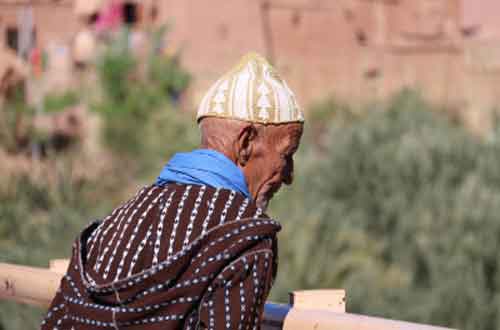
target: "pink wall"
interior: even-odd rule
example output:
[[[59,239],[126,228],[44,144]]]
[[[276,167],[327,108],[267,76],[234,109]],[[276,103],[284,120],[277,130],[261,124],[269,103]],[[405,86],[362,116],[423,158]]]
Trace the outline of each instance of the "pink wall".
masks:
[[[463,0],[463,6],[462,12],[463,22],[463,26],[465,27],[480,26],[479,37],[493,37],[500,38],[500,0]]]

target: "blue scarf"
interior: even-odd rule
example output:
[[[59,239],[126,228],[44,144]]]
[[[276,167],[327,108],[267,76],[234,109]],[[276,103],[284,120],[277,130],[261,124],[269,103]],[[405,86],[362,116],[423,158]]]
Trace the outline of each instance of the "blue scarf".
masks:
[[[243,173],[231,160],[221,153],[213,150],[205,149],[201,149],[186,153],[176,153],[165,166],[159,176],[156,183],[158,185],[163,185],[172,182],[186,184],[205,185],[217,188],[222,188],[231,189],[241,193],[249,199],[250,195]]]

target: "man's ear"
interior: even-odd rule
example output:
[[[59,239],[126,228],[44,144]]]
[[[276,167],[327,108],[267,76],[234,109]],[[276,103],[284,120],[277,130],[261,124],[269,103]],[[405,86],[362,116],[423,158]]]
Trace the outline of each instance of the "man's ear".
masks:
[[[235,142],[235,148],[237,159],[237,164],[241,166],[245,166],[252,155],[253,149],[253,143],[257,134],[257,130],[253,124],[249,124],[242,127]]]

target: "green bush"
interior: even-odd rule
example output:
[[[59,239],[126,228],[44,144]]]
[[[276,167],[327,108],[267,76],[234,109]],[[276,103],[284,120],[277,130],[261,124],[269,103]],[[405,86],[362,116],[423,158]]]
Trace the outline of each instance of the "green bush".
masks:
[[[34,109],[24,102],[25,96],[25,91],[23,86],[16,86],[12,92],[9,99],[5,100],[5,103],[1,105],[0,112],[0,147],[12,153],[18,153],[24,149],[29,143],[29,136],[26,132],[26,127],[32,120]]]
[[[144,138],[149,133],[145,132],[155,119],[158,112],[175,111],[173,106],[180,95],[188,86],[191,76],[180,66],[178,58],[163,55],[158,52],[157,45],[165,33],[166,29],[161,29],[151,35],[151,49],[145,63],[134,57],[128,46],[129,31],[125,30],[104,51],[97,64],[97,70],[102,89],[102,99],[93,106],[94,110],[103,115],[104,123],[102,136],[107,145],[116,153],[136,157],[144,156]],[[145,70],[141,67],[145,64]]]
[[[152,183],[166,161],[177,151],[185,151],[193,148],[199,139],[193,117],[167,109],[157,114],[153,120],[147,123],[141,143],[143,157],[132,158],[112,157],[111,170],[92,180],[74,179],[75,166],[82,166],[73,154],[58,155],[44,161],[55,162],[47,168],[53,168],[55,175],[38,177],[29,175],[6,176],[0,177],[0,262],[47,267],[50,259],[59,258],[68,258],[71,253],[71,246],[80,231],[92,220],[102,218],[140,186]],[[0,302],[0,328],[11,329],[37,329],[44,313],[41,309],[12,303]]]
[[[187,114],[175,109],[175,99],[186,88],[189,77],[175,59],[153,54],[149,57],[154,73],[141,74],[140,62],[125,46],[126,31],[119,39],[113,42],[104,52],[97,66],[97,72],[100,83],[97,87],[100,99],[91,106],[104,126],[101,133],[106,148],[98,154],[91,164],[82,162],[82,158],[95,156],[96,154],[84,155],[85,149],[75,149],[62,154],[50,154],[41,161],[40,168],[34,167],[32,174],[21,172],[0,175],[0,261],[28,265],[47,267],[50,259],[70,257],[72,242],[87,223],[103,217],[142,185],[152,183],[167,160],[177,151],[186,151],[194,148],[199,141],[194,114]],[[41,309],[12,303],[0,302],[0,329],[37,329],[44,313]],[[49,95],[45,100],[45,106],[55,111],[80,99],[81,95],[65,93]],[[12,105],[9,119],[16,120],[15,113],[23,113],[29,110],[24,102]],[[4,137],[0,129],[0,147],[6,148],[14,137],[14,132]],[[88,173],[100,173],[97,177],[87,176],[78,177],[75,173],[82,171]],[[101,162],[108,162],[106,171],[101,173],[99,168]]]
[[[184,70],[180,64],[180,54],[178,53],[171,56],[158,55],[162,53],[163,43],[168,30],[167,26],[162,26],[157,31],[153,31],[151,37],[151,47],[147,65],[147,76],[151,84],[155,86],[160,92],[171,97],[176,101],[180,95],[188,86],[192,77],[188,72]]]
[[[269,213],[284,223],[280,238],[280,268],[271,299],[285,301],[287,291],[312,288],[345,288],[348,294],[348,310],[353,312],[455,327],[462,329],[492,330],[500,327],[500,254],[498,247],[500,236],[500,167],[500,131],[497,127],[487,141],[478,140],[466,132],[462,127],[428,105],[416,94],[405,90],[387,105],[357,109],[331,101],[320,104],[311,111],[303,142],[296,160],[296,183],[278,196]],[[52,176],[38,178],[30,175],[0,176],[0,261],[47,267],[48,259],[69,256],[72,242],[80,230],[91,220],[102,217],[141,185],[151,183],[173,152],[194,149],[199,141],[194,115],[175,111],[175,99],[190,79],[175,59],[158,57],[152,53],[145,71],[119,41],[105,52],[98,65],[101,99],[92,106],[104,123],[102,134],[112,156],[95,162],[109,161],[111,169],[96,179],[75,180],[73,176],[79,151],[49,156],[44,161],[54,162]],[[1,302],[0,307],[0,329],[36,329],[44,312],[39,309]],[[16,104],[7,117],[15,121],[15,114],[31,111],[22,104]],[[8,145],[11,134],[0,137],[3,148]]]
[[[24,87],[18,87],[14,92],[13,97],[4,104],[0,109],[0,148],[4,149],[14,154],[27,153],[32,152],[31,148],[36,145],[40,148],[41,144],[46,143],[48,138],[43,133],[33,129],[33,123],[36,112],[34,107],[26,103]],[[52,113],[60,111],[70,106],[77,105],[79,98],[76,92],[68,91],[63,93],[50,93],[44,97],[42,107],[44,113]]]
[[[52,183],[42,179],[38,181],[28,176],[9,177],[2,177],[0,192],[0,262],[47,267],[50,259],[68,257],[71,252],[71,246],[76,236],[87,223],[95,217],[103,214],[105,200],[99,204],[91,204],[89,196],[94,192],[90,188],[73,183],[66,177],[62,177],[58,183]],[[7,329],[37,329],[44,313],[42,309],[23,305],[5,302],[0,302],[0,327]]]
[[[44,97],[43,104],[43,111],[49,113],[53,112],[57,112],[65,109],[68,107],[76,105],[79,101],[79,96],[73,91],[67,91],[63,93],[50,93]]]
[[[474,139],[466,131],[432,109],[413,94],[405,92],[394,99],[386,111],[375,111],[348,122],[332,122],[323,144],[327,148],[302,151],[296,162],[298,182],[292,191],[286,192],[273,208],[285,226],[280,241],[280,271],[273,297],[283,300],[290,289],[322,288],[346,288],[348,295],[348,311],[474,330],[499,328],[500,254],[498,247],[500,236],[500,140],[494,139],[487,143]]]

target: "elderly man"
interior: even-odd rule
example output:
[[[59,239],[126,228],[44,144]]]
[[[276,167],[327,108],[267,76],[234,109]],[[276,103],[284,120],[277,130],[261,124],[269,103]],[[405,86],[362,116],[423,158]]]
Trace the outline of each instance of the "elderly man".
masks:
[[[143,188],[131,199],[117,208],[102,221],[91,224],[81,235],[75,244],[69,269],[42,325],[42,329],[252,329],[259,327],[263,308],[277,269],[276,235],[281,226],[264,214],[269,201],[282,184],[291,184],[293,176],[293,156],[299,144],[303,127],[303,117],[290,90],[266,61],[258,55],[250,54],[235,68],[214,84],[202,101],[197,115],[202,135],[201,149],[175,155],[164,168],[155,184]]]

